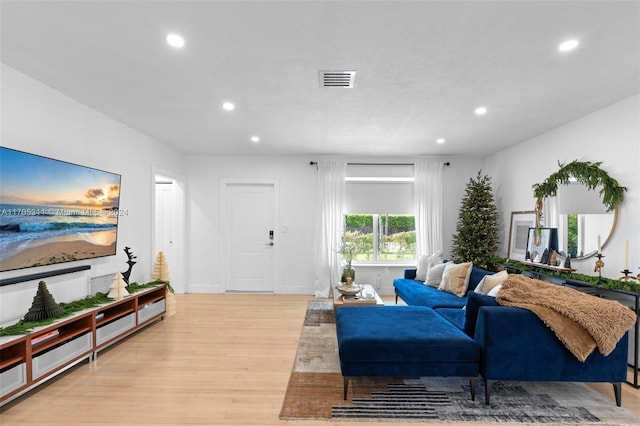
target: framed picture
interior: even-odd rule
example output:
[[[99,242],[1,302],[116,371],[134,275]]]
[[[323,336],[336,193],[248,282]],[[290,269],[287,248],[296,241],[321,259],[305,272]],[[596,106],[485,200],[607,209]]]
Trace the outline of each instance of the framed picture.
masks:
[[[509,234],[508,254],[508,258],[521,261],[525,259],[530,228],[535,226],[535,211],[515,211],[511,213],[511,222]]]
[[[537,263],[540,262],[548,265],[548,259],[544,259],[544,252],[546,249],[548,254],[550,257],[552,249],[557,251],[558,246],[557,228],[539,228],[540,236],[539,242],[534,237],[535,228],[531,227],[528,231],[527,251],[529,251],[531,258],[530,260]]]

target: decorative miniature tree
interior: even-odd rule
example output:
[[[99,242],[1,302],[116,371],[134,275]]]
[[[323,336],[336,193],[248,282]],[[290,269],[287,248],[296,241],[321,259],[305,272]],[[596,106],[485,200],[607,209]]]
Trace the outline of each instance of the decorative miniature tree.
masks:
[[[152,281],[159,280],[167,282],[166,305],[166,316],[173,316],[176,312],[176,302],[173,288],[169,285],[170,278],[168,266],[164,253],[161,250],[157,255],[153,268],[151,279]]]
[[[475,179],[470,178],[466,188],[459,212],[456,232],[453,236],[451,252],[453,260],[460,262],[472,262],[478,267],[486,268],[488,259],[494,256],[497,250],[499,241],[498,232],[498,215],[494,200],[490,178],[486,175],[482,176],[480,171]]]
[[[24,318],[25,321],[38,321],[56,317],[62,314],[64,310],[61,306],[56,303],[52,295],[48,290],[45,281],[40,281],[30,309],[26,314]]]
[[[170,281],[170,276],[167,261],[166,263],[166,258],[163,252],[159,251],[156,257],[151,278],[152,282],[154,280]]]
[[[122,274],[119,272],[115,274],[115,277],[110,287],[111,291],[108,293],[107,297],[112,298],[119,300],[130,293],[126,290],[127,284],[124,279]]]

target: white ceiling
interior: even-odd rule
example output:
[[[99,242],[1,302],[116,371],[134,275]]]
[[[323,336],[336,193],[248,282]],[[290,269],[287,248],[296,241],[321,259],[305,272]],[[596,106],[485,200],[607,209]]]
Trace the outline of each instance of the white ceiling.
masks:
[[[1,62],[85,104],[186,153],[267,154],[330,154],[405,155],[488,154],[545,132],[640,91],[640,1],[628,1],[176,1],[1,1]],[[357,70],[355,89],[319,88],[318,70]],[[169,32],[180,32],[187,41],[183,50],[170,49],[164,39]],[[573,53],[558,53],[557,44],[570,37],[580,38],[581,44]],[[482,104],[490,108],[487,116],[474,116],[473,109]],[[234,112],[223,111],[220,104],[228,99],[236,104]],[[262,137],[259,145],[248,141],[253,134]],[[448,141],[441,146],[434,141],[441,136]]]

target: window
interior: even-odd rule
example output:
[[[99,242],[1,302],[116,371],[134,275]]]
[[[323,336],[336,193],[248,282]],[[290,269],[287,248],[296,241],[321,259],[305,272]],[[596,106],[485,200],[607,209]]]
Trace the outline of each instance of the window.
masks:
[[[353,261],[380,261],[384,262],[395,261],[415,261],[416,255],[415,219],[413,215],[377,214],[345,214],[345,238],[347,242],[353,242],[357,250]]]
[[[567,253],[569,253],[572,259],[578,256],[578,214],[567,214]],[[581,252],[581,256],[583,255]]]
[[[354,262],[416,262],[416,241],[413,199],[413,165],[364,165],[360,164],[347,166],[345,201],[345,239],[350,242],[354,242],[357,248]]]

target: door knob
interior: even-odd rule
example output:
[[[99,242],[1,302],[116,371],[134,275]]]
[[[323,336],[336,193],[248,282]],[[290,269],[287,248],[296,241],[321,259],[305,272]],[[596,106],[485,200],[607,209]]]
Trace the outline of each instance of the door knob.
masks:
[[[272,246],[275,244],[272,242],[268,242],[270,243],[265,243],[265,245]]]

